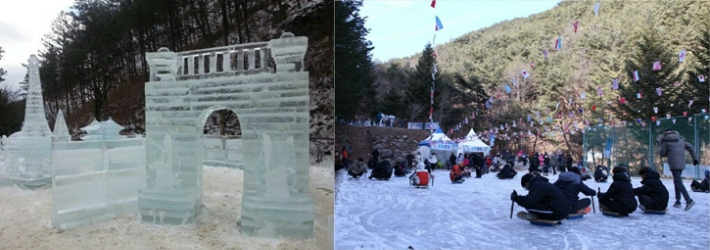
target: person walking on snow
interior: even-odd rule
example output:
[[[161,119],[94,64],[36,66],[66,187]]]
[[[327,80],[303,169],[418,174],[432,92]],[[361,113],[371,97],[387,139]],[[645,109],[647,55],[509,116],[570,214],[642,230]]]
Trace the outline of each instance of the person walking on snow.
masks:
[[[693,160],[693,165],[698,165],[699,163],[694,147],[690,144],[681,139],[678,132],[670,129],[667,129],[659,139],[661,146],[659,153],[661,157],[666,157],[674,180],[675,194],[676,201],[673,206],[677,208],[681,206],[680,197],[681,193],[686,202],[685,212],[686,211],[690,210],[695,203],[690,197],[682,181],[682,172],[685,168],[685,151],[689,152]]]

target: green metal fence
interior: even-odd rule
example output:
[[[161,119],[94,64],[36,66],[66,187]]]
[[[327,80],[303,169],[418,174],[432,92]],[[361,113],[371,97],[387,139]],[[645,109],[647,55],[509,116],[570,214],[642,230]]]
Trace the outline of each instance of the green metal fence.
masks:
[[[682,139],[693,145],[702,165],[706,166],[710,165],[710,127],[710,120],[707,114],[696,114],[686,117],[680,116],[660,119],[660,125],[649,120],[645,120],[645,127],[636,121],[625,124],[615,124],[615,126],[594,126],[586,128],[584,135],[583,152],[585,163],[589,166],[603,165],[610,166],[617,166],[622,163],[632,175],[636,175],[639,169],[643,167],[650,167],[662,173],[663,169],[663,162],[658,153],[659,146],[658,139],[666,129],[672,129],[678,131]],[[700,178],[702,171],[694,170],[695,178]],[[692,164],[692,158],[686,153],[687,164]],[[607,144],[611,146],[606,155],[604,150],[609,148]],[[688,117],[693,117],[690,121]]]

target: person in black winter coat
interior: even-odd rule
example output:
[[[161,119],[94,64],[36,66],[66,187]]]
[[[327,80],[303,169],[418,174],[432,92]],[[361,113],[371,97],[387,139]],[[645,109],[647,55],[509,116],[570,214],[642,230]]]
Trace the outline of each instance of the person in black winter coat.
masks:
[[[569,206],[570,213],[585,213],[582,211],[578,211],[586,208],[591,204],[591,200],[588,198],[579,199],[578,197],[579,191],[588,196],[592,196],[596,195],[596,191],[593,190],[587,186],[582,182],[582,178],[579,173],[579,169],[573,169],[572,171],[561,173],[558,179],[554,184],[564,195],[566,197],[568,206]]]
[[[573,163],[573,159],[571,155],[571,153],[570,155],[568,152],[567,157],[565,161],[566,166],[566,170],[569,171],[571,169],[574,162]]]
[[[375,165],[378,165],[379,161],[379,154],[380,154],[378,149],[376,148],[375,148],[372,153],[373,161]]]
[[[606,169],[606,167],[599,165],[596,169],[594,174],[594,178],[596,182],[606,182],[606,181],[608,177],[606,173],[604,172]]]
[[[540,164],[537,151],[532,156],[530,160],[529,172],[537,172],[540,170],[538,169]]]
[[[371,174],[368,179],[376,178],[374,179],[383,180],[388,180],[392,177],[393,169],[391,165],[389,160],[386,158],[379,162],[379,163],[376,167],[371,173]]]
[[[404,163],[402,162],[396,162],[395,168],[394,169],[394,173],[395,177],[405,177],[407,173],[404,167]]]
[[[568,216],[569,206],[567,206],[567,200],[561,191],[554,185],[550,183],[547,178],[529,173],[521,177],[521,185],[530,192],[525,196],[518,196],[516,192],[511,193],[511,199],[519,205],[525,208],[535,219],[560,220],[565,218]]]
[[[481,178],[483,169],[485,162],[483,157],[481,153],[475,153],[474,156],[474,163],[476,174],[476,178]]]
[[[705,178],[700,182],[693,180],[691,184],[691,189],[696,192],[710,192],[710,170],[705,170],[704,173]]]
[[[510,179],[514,178],[517,173],[511,166],[510,164],[505,164],[503,168],[501,169],[497,175],[498,178],[501,179]]]
[[[626,216],[636,210],[637,206],[637,202],[634,196],[634,191],[630,181],[630,177],[626,171],[626,169],[622,167],[615,167],[613,170],[613,181],[606,193],[598,193],[598,198],[601,210],[617,213],[623,216]]]
[[[636,196],[637,195],[639,202],[639,209],[644,210],[642,211],[648,210],[665,211],[667,207],[669,199],[669,195],[668,191],[660,179],[660,174],[654,170],[647,167],[640,169],[639,174],[642,178],[641,182],[644,186],[633,189]]]

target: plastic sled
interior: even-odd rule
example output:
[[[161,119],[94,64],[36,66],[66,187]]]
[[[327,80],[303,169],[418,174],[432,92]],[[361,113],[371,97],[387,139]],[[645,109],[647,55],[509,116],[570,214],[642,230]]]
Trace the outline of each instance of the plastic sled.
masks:
[[[644,213],[647,214],[664,215],[665,215],[668,210],[645,210]]]
[[[601,211],[602,214],[606,216],[617,217],[628,217],[628,215],[622,215],[618,213],[609,211]]]
[[[584,214],[569,214],[567,218],[568,219],[572,220],[573,219],[580,219],[584,217]]]
[[[692,191],[695,192],[707,193],[709,191],[703,191],[705,190],[691,188]]]
[[[532,219],[528,221],[533,225],[542,226],[553,226],[562,224],[561,221],[562,220],[550,220],[536,219]]]
[[[458,181],[452,181],[452,184],[462,184],[464,181],[464,179],[462,179]]]

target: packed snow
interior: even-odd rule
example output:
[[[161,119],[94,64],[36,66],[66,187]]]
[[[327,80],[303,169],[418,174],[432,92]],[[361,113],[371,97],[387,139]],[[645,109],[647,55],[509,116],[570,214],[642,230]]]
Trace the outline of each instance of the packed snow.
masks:
[[[512,220],[510,216],[510,193],[515,189],[521,196],[528,193],[520,186],[520,177],[527,172],[519,171],[516,180],[498,180],[494,173],[483,175],[481,179],[469,178],[462,184],[451,184],[447,170],[435,170],[434,186],[427,189],[417,189],[409,185],[407,177],[393,177],[388,181],[371,180],[366,178],[370,173],[359,179],[351,179],[344,170],[340,170],[336,177],[335,226],[335,249],[406,249],[410,246],[416,250],[449,249],[610,249],[706,249],[710,246],[710,194],[689,191],[690,179],[683,182],[696,203],[690,211],[672,207],[676,199],[672,179],[662,179],[671,196],[667,215],[656,215],[644,214],[638,209],[627,218],[605,217],[598,209],[599,203],[595,200],[597,211],[586,215],[581,219],[563,221],[561,225],[550,227],[537,226],[516,217],[515,213],[526,210],[516,204]],[[592,180],[585,181],[586,185],[595,190],[599,187],[605,193],[612,181],[605,183],[597,183]],[[632,177],[632,185],[639,188],[641,177]],[[559,175],[549,175],[550,182],[554,182]]]
[[[333,215],[333,174],[332,165],[323,163],[310,166],[310,193],[315,200],[314,230],[312,239],[296,240],[285,238],[274,239],[249,236],[241,232],[238,225],[243,191],[243,171],[234,169],[224,168],[205,167],[203,176],[204,186],[203,206],[195,223],[183,225],[158,225],[147,223],[142,223],[136,214],[123,214],[107,221],[66,230],[59,230],[52,227],[50,217],[52,209],[52,188],[48,187],[34,190],[28,190],[13,186],[0,187],[0,249],[172,249],[332,249],[332,238],[328,238],[332,229],[328,221],[329,217]]]

